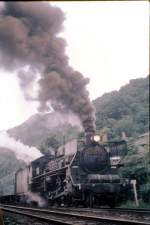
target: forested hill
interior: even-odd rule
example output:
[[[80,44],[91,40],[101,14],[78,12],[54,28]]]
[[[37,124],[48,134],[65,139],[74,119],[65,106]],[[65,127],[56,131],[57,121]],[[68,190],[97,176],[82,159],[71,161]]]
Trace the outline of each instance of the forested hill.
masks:
[[[142,78],[130,80],[129,84],[121,87],[119,91],[114,91],[105,94],[94,101],[94,104],[96,108],[96,121],[97,129],[105,131],[113,138],[118,138],[121,134],[122,131],[125,131],[128,137],[135,137],[140,134],[147,132],[149,129],[149,76],[145,77],[147,78]]]

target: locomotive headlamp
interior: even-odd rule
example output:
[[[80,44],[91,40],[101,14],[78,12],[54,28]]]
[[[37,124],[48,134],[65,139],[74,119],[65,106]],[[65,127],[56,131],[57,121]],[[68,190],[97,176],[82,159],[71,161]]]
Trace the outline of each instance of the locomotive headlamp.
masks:
[[[99,142],[100,140],[100,136],[99,135],[95,135],[94,134],[93,139],[95,142]]]

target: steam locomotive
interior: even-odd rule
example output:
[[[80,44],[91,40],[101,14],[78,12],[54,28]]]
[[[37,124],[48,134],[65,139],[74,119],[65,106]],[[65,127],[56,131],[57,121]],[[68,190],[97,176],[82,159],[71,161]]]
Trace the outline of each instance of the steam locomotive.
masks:
[[[125,198],[130,187],[130,181],[119,176],[118,169],[121,165],[122,158],[127,154],[127,148],[126,141],[122,140],[121,141],[100,143],[100,137],[97,135],[88,135],[86,141],[74,139],[70,141],[58,148],[54,155],[51,154],[43,156],[35,160],[25,168],[16,172],[15,177],[15,195],[9,197],[10,199],[17,203],[25,203],[29,202],[29,193],[42,197],[48,205],[59,205],[72,206],[83,205],[86,207],[90,207],[102,205],[108,205],[113,208]],[[35,198],[30,198],[30,203],[36,202]],[[5,199],[1,197],[1,201]]]

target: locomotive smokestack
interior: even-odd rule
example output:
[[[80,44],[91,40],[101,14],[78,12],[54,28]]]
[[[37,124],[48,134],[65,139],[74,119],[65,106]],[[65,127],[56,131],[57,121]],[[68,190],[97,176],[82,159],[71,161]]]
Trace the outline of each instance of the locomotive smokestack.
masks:
[[[65,54],[65,50],[66,44],[64,40],[57,35],[63,30],[64,13],[59,8],[50,6],[50,3],[42,2],[5,2],[4,5],[0,10],[0,66],[8,70],[19,71],[18,75],[22,89],[27,100],[35,100],[40,102],[39,111],[45,111],[52,107],[56,110],[65,109],[70,110],[78,116],[87,135],[91,130],[95,130],[95,114],[93,106],[90,100],[88,90],[87,92],[86,85],[88,84],[89,80],[80,73],[69,66],[68,62],[68,58]],[[29,89],[36,79],[38,78],[39,90],[38,96],[35,98],[29,95]]]

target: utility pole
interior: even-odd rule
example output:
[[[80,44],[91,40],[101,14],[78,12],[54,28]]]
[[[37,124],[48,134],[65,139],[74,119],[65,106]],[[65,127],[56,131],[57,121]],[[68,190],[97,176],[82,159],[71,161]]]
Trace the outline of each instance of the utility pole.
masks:
[[[138,207],[139,205],[139,203],[137,195],[136,181],[137,180],[131,180],[131,184],[133,185],[134,197],[136,206]]]

